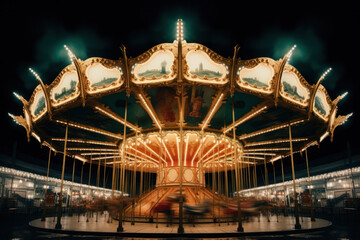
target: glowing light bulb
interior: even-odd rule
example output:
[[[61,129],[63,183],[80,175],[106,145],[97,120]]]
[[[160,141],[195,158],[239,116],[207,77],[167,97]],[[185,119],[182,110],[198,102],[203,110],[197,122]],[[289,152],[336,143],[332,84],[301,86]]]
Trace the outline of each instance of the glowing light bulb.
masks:
[[[13,92],[13,95],[20,100],[21,100],[21,96],[15,92]]]
[[[178,19],[177,24],[177,39],[178,41],[182,41],[183,39],[183,24],[182,19]]]
[[[330,74],[329,73],[332,69],[333,68],[329,68],[322,74],[320,79],[324,80],[323,79],[327,76],[326,75]]]
[[[66,50],[69,56],[70,60],[73,65],[73,62],[74,64],[73,59],[75,56],[71,50],[70,50],[65,44],[64,47]]]
[[[340,99],[341,99],[345,98],[348,94],[348,92],[343,93],[340,97]]]
[[[295,44],[286,55],[287,59],[287,64],[289,62],[294,50],[295,50],[296,46]]]
[[[29,70],[35,77],[38,81],[41,81],[41,79],[39,75],[31,68],[29,68]]]

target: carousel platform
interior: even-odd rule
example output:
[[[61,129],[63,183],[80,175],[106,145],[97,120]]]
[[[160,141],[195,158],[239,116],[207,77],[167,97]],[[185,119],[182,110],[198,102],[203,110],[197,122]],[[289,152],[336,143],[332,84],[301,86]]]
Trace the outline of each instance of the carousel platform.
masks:
[[[195,223],[195,225],[184,222],[184,233],[180,234],[177,232],[178,228],[178,224],[174,224],[167,226],[163,223],[136,223],[132,226],[130,222],[124,222],[123,226],[124,232],[117,232],[118,221],[114,220],[108,223],[108,218],[106,214],[104,215],[99,215],[96,221],[95,217],[88,219],[84,216],[64,216],[61,221],[62,225],[62,229],[55,229],[56,219],[53,217],[46,218],[46,220],[36,219],[29,222],[29,226],[36,231],[71,235],[94,236],[108,236],[148,238],[174,238],[178,237],[189,238],[194,238],[199,237],[204,238],[208,238],[250,236],[279,235],[299,234],[304,233],[320,231],[324,230],[332,226],[332,222],[322,219],[316,218],[316,222],[311,222],[311,219],[307,217],[300,218],[302,229],[294,229],[295,217],[274,216],[270,217],[270,223],[266,217],[255,218],[250,221],[243,221],[244,232],[241,233],[237,232],[237,223]]]

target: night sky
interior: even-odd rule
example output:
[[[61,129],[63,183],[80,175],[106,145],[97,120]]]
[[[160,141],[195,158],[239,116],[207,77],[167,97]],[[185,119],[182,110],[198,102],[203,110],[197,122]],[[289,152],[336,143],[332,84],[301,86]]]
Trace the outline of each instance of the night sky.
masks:
[[[357,6],[346,5],[342,6],[337,5],[315,6],[300,2],[288,1],[288,5],[260,4],[253,5],[223,1],[212,3],[205,1],[181,1],[181,3],[169,3],[173,1],[149,1],[145,3],[130,1],[130,5],[112,4],[99,1],[80,3],[74,3],[58,1],[49,1],[48,5],[21,4],[12,0],[1,7],[2,56],[1,71],[2,75],[1,100],[1,153],[11,155],[14,142],[18,142],[16,151],[40,158],[39,164],[46,166],[47,156],[47,148],[40,148],[39,144],[33,137],[28,144],[25,130],[13,122],[7,114],[22,115],[22,104],[11,93],[16,92],[28,100],[38,83],[28,70],[30,66],[40,75],[45,84],[50,84],[62,69],[70,63],[63,45],[69,46],[78,58],[85,59],[92,57],[115,59],[122,57],[119,47],[123,43],[127,48],[127,56],[135,57],[157,44],[175,40],[176,20],[183,18],[185,40],[203,44],[224,57],[231,57],[236,44],[240,45],[239,55],[243,60],[259,57],[282,58],[295,43],[297,47],[291,59],[291,64],[296,67],[310,84],[315,84],[324,71],[330,67],[334,68],[323,83],[332,99],[345,92],[349,92],[348,96],[339,103],[339,114],[344,115],[353,112],[354,114],[346,124],[337,128],[333,142],[328,138],[321,144],[320,148],[312,147],[309,154],[312,160],[347,151],[348,141],[352,153],[359,153],[360,145],[357,139],[359,135],[359,83],[358,68],[359,45],[358,47],[360,16]]]

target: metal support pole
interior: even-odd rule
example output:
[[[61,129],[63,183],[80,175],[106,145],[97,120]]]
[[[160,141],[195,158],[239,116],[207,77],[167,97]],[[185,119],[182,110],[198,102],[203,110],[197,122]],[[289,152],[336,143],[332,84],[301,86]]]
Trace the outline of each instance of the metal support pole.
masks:
[[[292,137],[291,132],[291,126],[289,123],[289,131],[290,153],[291,159],[292,173],[293,183],[294,201],[294,210],[296,221],[295,225],[295,229],[301,229],[301,226],[299,220],[298,202],[297,197],[296,191],[295,174],[294,166],[293,153]]]
[[[253,160],[253,164],[254,164],[253,168],[253,172],[254,184],[254,188],[258,187],[257,186],[257,176],[256,163],[254,158]]]
[[[272,162],[273,172],[273,176],[274,180],[273,184],[276,184],[276,178],[275,171],[275,167],[274,162]]]
[[[124,232],[122,220],[123,210],[123,200],[124,188],[123,188],[121,193],[120,202],[120,207],[119,222],[117,230],[117,232]],[[123,135],[124,135],[122,146],[122,155],[121,159],[123,170],[123,178],[125,174],[124,168],[125,168],[124,164],[125,158],[124,160],[125,154],[126,135],[126,124],[124,124],[124,131]],[[126,96],[125,109],[125,113],[124,120],[126,123],[127,119],[127,114],[128,100],[128,96]],[[122,183],[124,182],[122,179]]]
[[[244,232],[244,229],[242,225],[241,207],[240,202],[240,190],[242,174],[241,173],[241,169],[238,168],[239,166],[238,156],[236,144],[236,130],[234,126],[233,131],[233,140],[235,155],[235,174],[237,178],[241,177],[239,178],[241,179],[236,179],[237,184],[237,196],[238,214],[238,225],[237,232]],[[232,116],[233,124],[235,124],[235,120],[234,103],[234,98],[232,95]],[[240,175],[238,174],[240,171]],[[237,168],[237,172],[236,170]]]
[[[73,163],[72,178],[72,182],[70,190],[70,195],[69,206],[69,210],[68,214],[69,216],[73,216],[72,207],[72,203],[73,187],[74,180],[75,168],[75,163],[76,159],[74,157]]]
[[[81,170],[81,174],[80,185],[81,183],[80,192],[80,196],[82,196],[82,191],[83,177],[83,168],[85,164],[85,162],[83,162]]]
[[[315,221],[314,212],[312,196],[311,184],[310,177],[309,167],[308,160],[307,149],[305,149],[305,154],[307,169],[308,178],[309,190],[310,199],[311,205],[310,204],[311,210],[310,208],[311,214],[311,221]]]
[[[226,206],[228,206],[229,198],[229,194],[228,179],[228,174],[227,170],[228,172],[227,163],[227,151],[225,154],[225,169],[224,173],[225,177],[224,175],[225,186]],[[227,225],[229,225],[229,223],[228,219],[226,219]]]
[[[282,177],[283,184],[284,198],[284,216],[288,216],[287,208],[286,193],[286,188],[284,182],[284,174],[283,163],[283,159],[281,156],[281,161]]]
[[[45,188],[43,204],[43,214],[41,220],[41,221],[45,221],[46,215],[46,198],[48,186],[48,182],[49,172],[51,157],[51,150],[49,147],[49,152],[48,163],[47,172]]]
[[[265,186],[268,186],[269,185],[268,174],[267,168],[266,163],[267,165],[266,160],[266,156],[264,156],[264,165],[265,179]]]
[[[100,164],[101,160],[98,160],[97,174],[96,181],[96,187],[99,187],[100,185]]]
[[[91,181],[91,177],[92,163],[92,155],[91,153],[90,160],[89,172],[88,181],[88,185],[90,186]]]
[[[103,188],[106,188],[106,166],[107,162],[106,164],[107,161],[105,157],[104,162],[103,177]]]
[[[141,163],[140,178],[140,185],[139,196],[141,196],[143,191],[143,168],[145,161]],[[139,197],[140,202],[139,200],[139,216],[141,216],[141,203],[142,203]]]
[[[116,159],[114,156],[113,161],[112,168],[113,166],[112,173],[112,186],[111,197],[114,198],[114,192],[116,188],[116,180],[115,176],[116,170],[115,172],[116,166],[115,161],[116,163]]]
[[[137,155],[135,156],[134,165],[132,181],[132,215],[131,213],[132,217],[132,220],[131,225],[134,225],[135,224],[134,220],[135,210],[135,204],[136,188],[136,169]],[[136,140],[137,142],[137,137]]]
[[[55,229],[61,229],[62,227],[61,223],[62,209],[63,186],[64,176],[65,167],[66,155],[67,144],[68,132],[68,120],[67,123],[65,133],[65,138],[63,156],[63,161],[62,170],[61,181],[60,190],[59,201],[57,218],[57,222],[55,226]]]

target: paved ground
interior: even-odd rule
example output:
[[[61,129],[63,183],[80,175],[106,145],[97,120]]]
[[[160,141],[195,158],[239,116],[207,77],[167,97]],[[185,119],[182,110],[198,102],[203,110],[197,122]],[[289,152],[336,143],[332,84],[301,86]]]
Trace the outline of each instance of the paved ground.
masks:
[[[91,233],[115,233],[119,222],[114,220],[112,223],[107,223],[107,215],[99,215],[97,222],[95,216],[87,221],[86,216],[75,216],[71,217],[65,216],[62,219],[62,230],[66,232]],[[278,216],[278,222],[276,216],[272,216],[269,223],[266,217],[261,217],[259,222],[257,217],[248,222],[243,222],[244,232],[250,234],[271,233],[294,230],[295,220],[293,217],[288,217]],[[215,235],[224,234],[224,235],[237,233],[237,224],[229,223],[231,224],[223,223],[195,224],[195,228],[192,224],[185,223],[184,226],[184,232],[187,234],[217,234]],[[178,225],[174,224],[168,227],[164,224],[158,224],[157,228],[155,223],[135,223],[135,225],[131,225],[128,221],[123,224],[124,229],[124,233],[149,234],[176,234],[178,229]],[[305,217],[299,219],[303,230],[309,230],[320,229],[331,226],[331,222],[323,219],[318,219],[314,222],[310,222],[310,218]],[[28,224],[32,227],[40,229],[52,230],[55,228],[56,220],[53,216],[50,218],[46,218],[45,222],[40,221],[40,219],[33,220]]]

